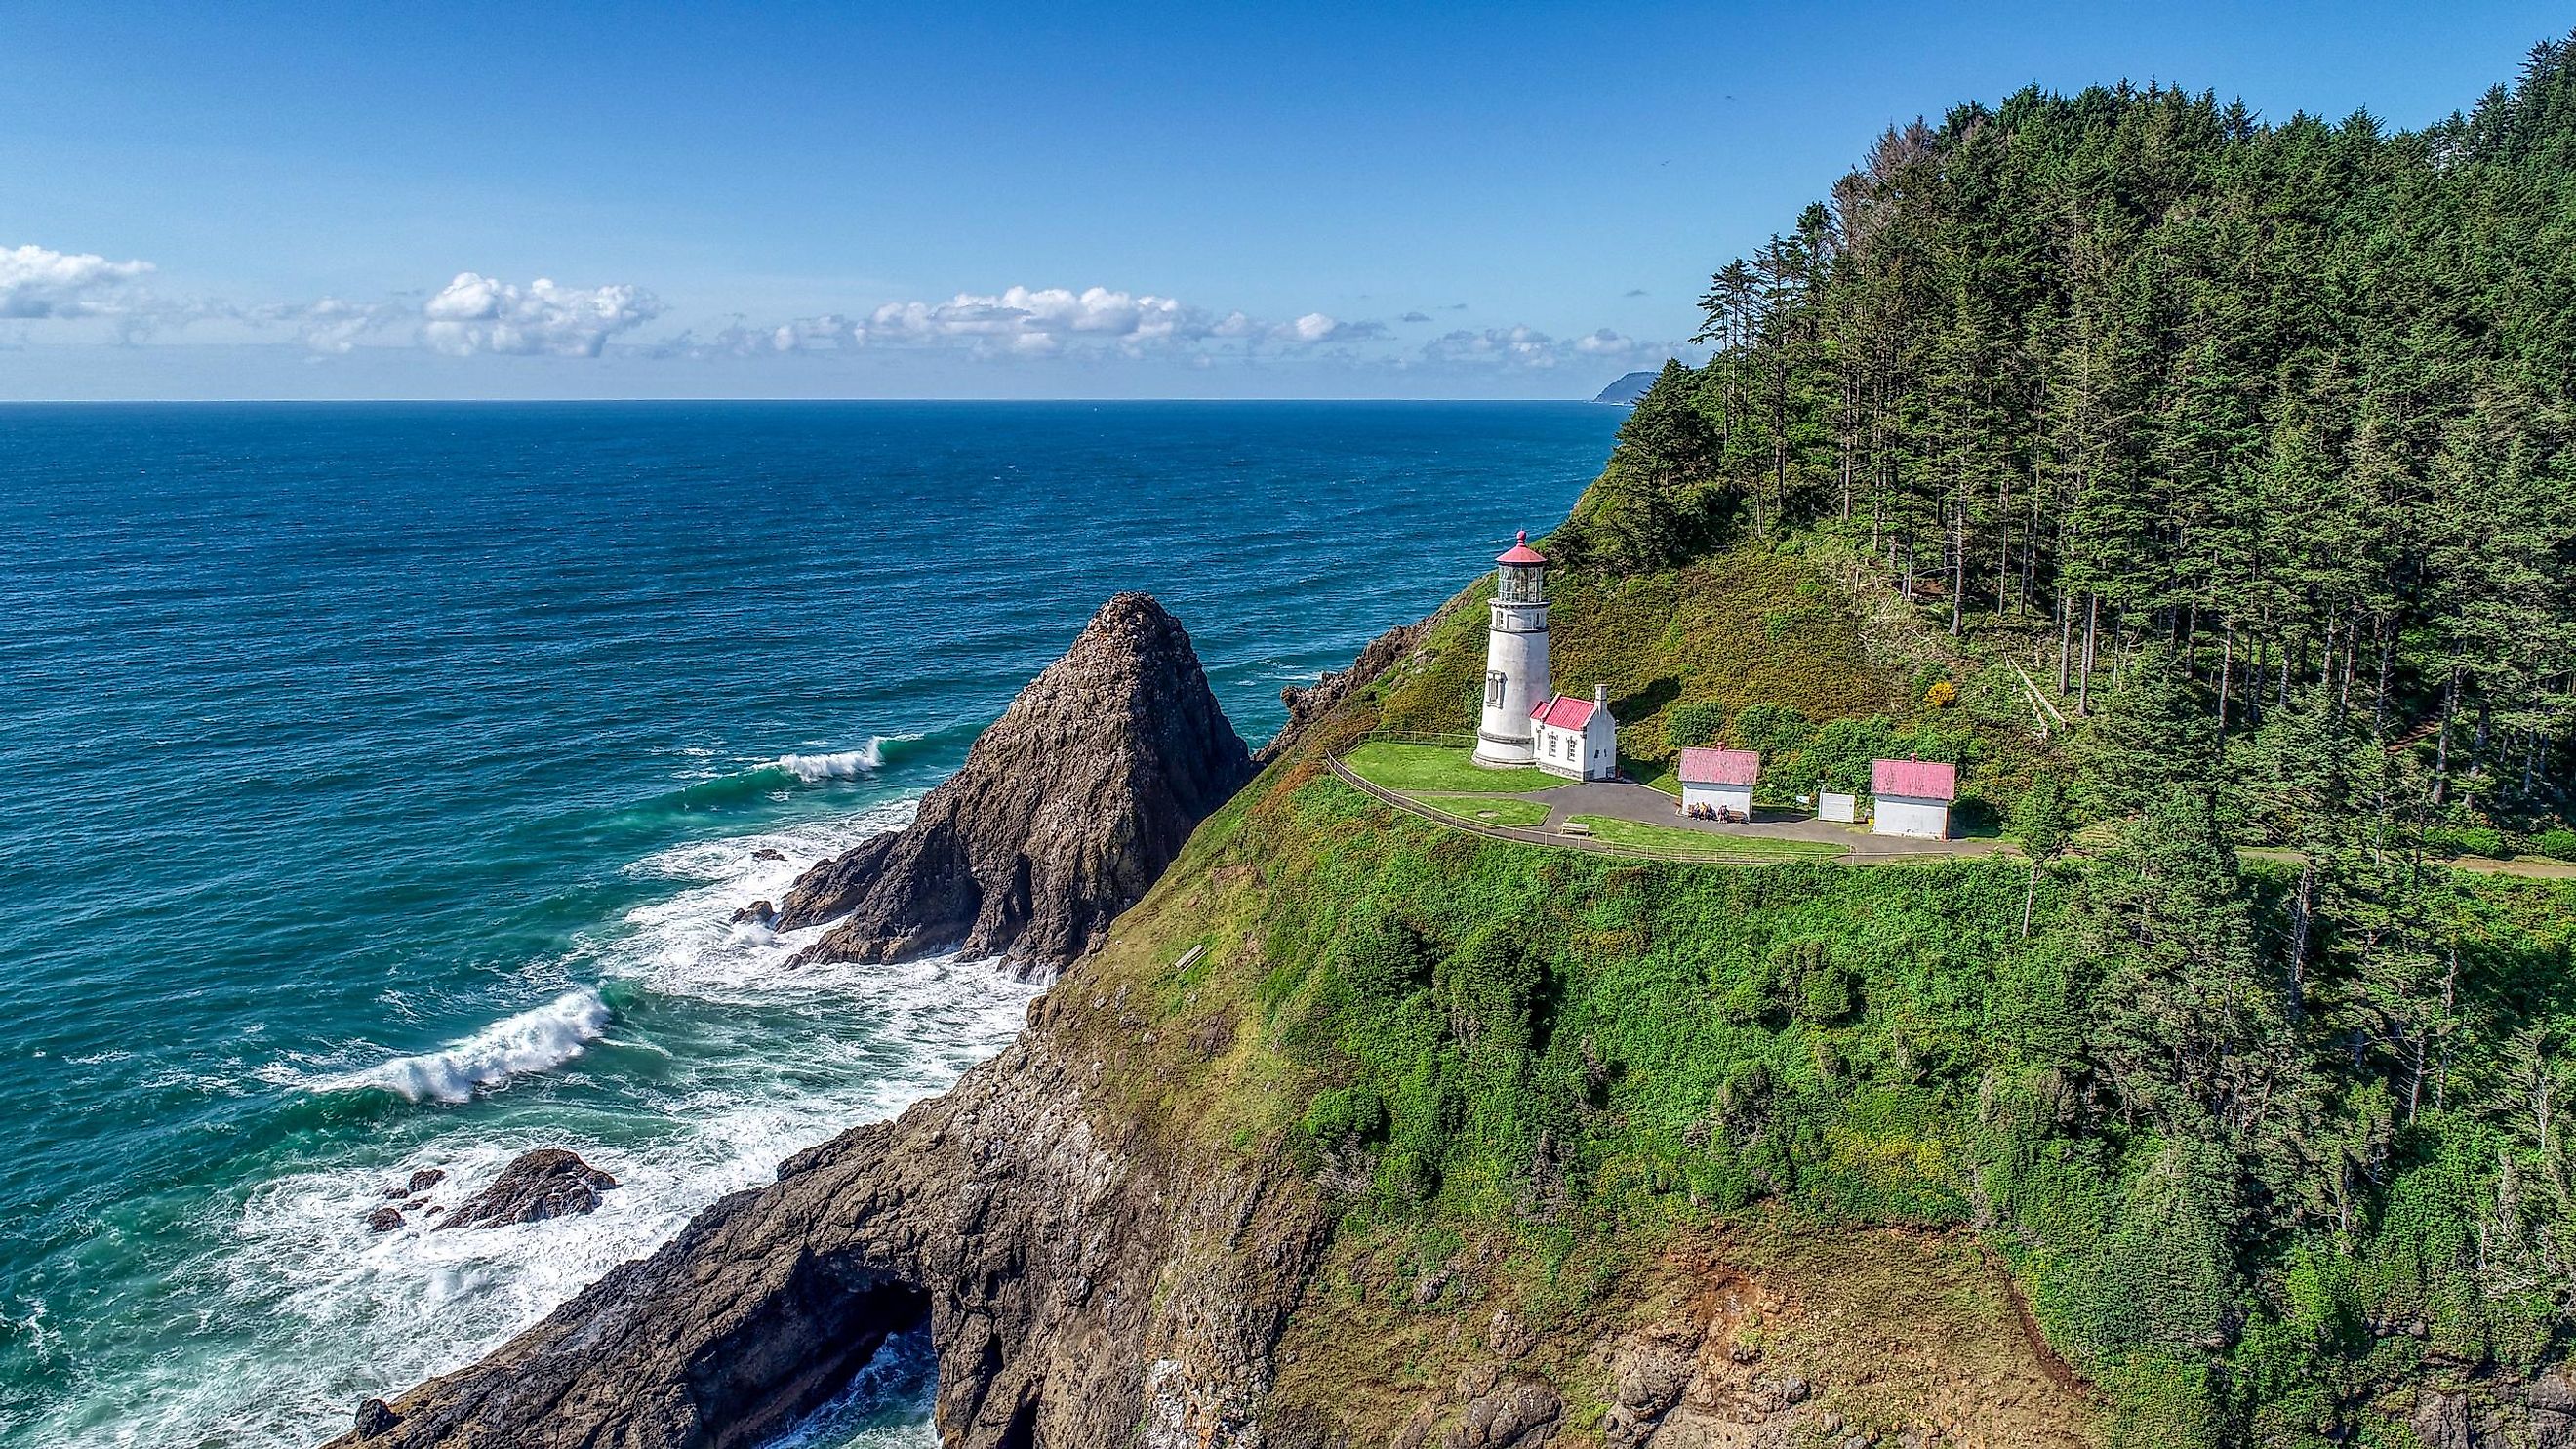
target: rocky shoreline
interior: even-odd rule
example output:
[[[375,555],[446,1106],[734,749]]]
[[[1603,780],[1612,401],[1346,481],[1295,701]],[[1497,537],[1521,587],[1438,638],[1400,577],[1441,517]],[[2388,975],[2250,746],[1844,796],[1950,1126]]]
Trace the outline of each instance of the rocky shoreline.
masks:
[[[827,1399],[892,1336],[928,1322],[939,1361],[937,1419],[949,1449],[1025,1449],[1034,1444],[1110,1444],[1137,1430],[1158,1449],[1256,1445],[1253,1413],[1268,1383],[1268,1355],[1329,1226],[1309,1193],[1257,1170],[1187,1159],[1137,1123],[1109,1131],[1085,1103],[1086,1066],[1060,1055],[1043,1008],[1018,1045],[895,1121],[862,1126],[783,1163],[776,1184],[721,1199],[653,1257],[624,1265],[482,1363],[424,1385],[377,1412],[337,1445],[669,1448],[755,1446]]]
[[[782,1164],[774,1185],[719,1200],[653,1257],[623,1265],[487,1359],[388,1402],[369,1400],[338,1445],[653,1449],[760,1444],[836,1393],[888,1338],[927,1323],[939,1357],[938,1422],[951,1449],[1027,1449],[1035,1443],[1111,1443],[1142,1425],[1155,1446],[1258,1443],[1252,1413],[1267,1385],[1267,1357],[1328,1226],[1310,1192],[1257,1170],[1186,1160],[1185,1150],[1085,1106],[1091,1068],[1064,1057],[1053,1023],[1105,1003],[1071,1003],[1062,989],[1040,1002],[1017,1045],[894,1122],[864,1125]],[[1123,593],[1105,604],[1067,653],[1029,685],[906,826],[809,870],[767,917],[783,928],[832,923],[806,958],[885,962],[953,949],[1003,956],[1026,974],[1072,967],[1159,877],[1199,823],[1250,780],[1253,758],[1218,706],[1184,628],[1149,595]]]

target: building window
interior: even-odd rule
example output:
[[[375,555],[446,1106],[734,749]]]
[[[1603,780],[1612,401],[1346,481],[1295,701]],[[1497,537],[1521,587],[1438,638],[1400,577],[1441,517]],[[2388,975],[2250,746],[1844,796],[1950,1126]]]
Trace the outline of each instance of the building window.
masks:
[[[1500,671],[1489,671],[1486,677],[1486,707],[1496,707],[1502,705],[1506,676]]]

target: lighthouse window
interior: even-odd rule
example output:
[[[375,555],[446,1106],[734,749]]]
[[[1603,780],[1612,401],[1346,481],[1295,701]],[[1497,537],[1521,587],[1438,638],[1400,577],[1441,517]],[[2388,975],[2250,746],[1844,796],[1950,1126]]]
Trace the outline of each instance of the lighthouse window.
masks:
[[[1505,676],[1501,671],[1489,671],[1486,677],[1486,707],[1498,707],[1503,703]]]

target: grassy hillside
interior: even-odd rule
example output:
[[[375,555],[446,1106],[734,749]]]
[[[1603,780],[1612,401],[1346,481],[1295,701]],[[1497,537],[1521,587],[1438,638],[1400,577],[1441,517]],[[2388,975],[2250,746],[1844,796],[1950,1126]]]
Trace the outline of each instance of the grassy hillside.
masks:
[[[1608,685],[1626,770],[1649,783],[1667,779],[1681,745],[1723,743],[1764,750],[1766,799],[1815,790],[1821,769],[1864,770],[1872,753],[1915,753],[1964,765],[1963,797],[1970,815],[1998,816],[2027,781],[2038,741],[2031,708],[2008,670],[1971,661],[1901,616],[1838,545],[1819,536],[1772,545],[1743,540],[1664,571],[1617,573],[1583,566],[1552,571],[1550,652],[1555,684],[1573,694]],[[1414,660],[1368,693],[1364,724],[1396,733],[1457,733],[1474,729],[1481,695],[1491,578],[1487,576],[1444,607]],[[1840,721],[1845,728],[1819,738],[1818,728]]]
[[[1747,549],[1726,553],[1677,571],[1612,579],[1561,574],[1551,580],[1550,656],[1558,687],[1588,696],[1594,684],[1608,684],[1625,751],[1645,760],[1670,755],[1665,728],[1678,705],[1713,701],[1733,712],[1760,701],[1792,706],[1816,720],[1910,709],[1915,699],[1906,682],[1870,663],[1848,603],[1821,573],[1793,558]],[[1380,704],[1383,723],[1394,730],[1472,731],[1482,690],[1491,581],[1487,576],[1445,610],[1424,648],[1428,664],[1387,689]]]
[[[1671,1292],[1683,1258],[1737,1273],[1768,1260],[1770,1290],[1810,1303],[1859,1273],[1912,1282],[1934,1320],[1961,1323],[1960,1360],[1903,1385],[1839,1384],[1840,1412],[1855,1424],[1928,1424],[1934,1387],[1979,1354],[2035,1362],[2005,1331],[2003,1278],[1959,1267],[1980,1245],[2011,1265],[2049,1342],[2096,1386],[2052,1401],[2056,1431],[2127,1444],[2324,1444],[2323,1430],[2395,1422],[2415,1376],[2473,1365],[2523,1371],[2556,1354],[2561,1298],[2538,1282],[2566,1220],[2554,1197],[2565,1158],[2531,1159],[2528,1084],[2506,1061],[2529,1031],[2576,1028],[2567,968],[2576,890],[2556,882],[2451,881],[2465,923],[2442,1099],[2393,1118],[2350,1071],[2303,1085],[2302,1154],[2260,1198],[2197,1144],[2124,1108],[2114,1075],[2137,1070],[2162,1008],[2098,952],[2096,878],[2134,860],[2065,867],[2039,880],[2032,933],[2019,928],[2029,876],[2019,863],[1959,863],[1857,872],[1826,867],[1645,865],[1479,839],[1379,807],[1306,760],[1284,762],[1210,824],[1072,990],[1119,1006],[1095,1042],[1128,1112],[1236,1153],[1282,1161],[1342,1204],[1344,1226],[1295,1329],[1275,1411],[1326,1438],[1392,1436],[1430,1385],[1477,1357],[1476,1329],[1503,1306],[1543,1332],[1535,1357],[1576,1408],[1576,1443],[1597,1432],[1606,1389],[1592,1344]],[[2284,875],[2248,887],[2267,918],[2281,910]],[[2509,1221],[2522,1247],[2508,1273],[2501,1231]],[[2531,1174],[2497,1196],[2507,1160]],[[2299,1049],[2289,1026],[2266,1049]]]

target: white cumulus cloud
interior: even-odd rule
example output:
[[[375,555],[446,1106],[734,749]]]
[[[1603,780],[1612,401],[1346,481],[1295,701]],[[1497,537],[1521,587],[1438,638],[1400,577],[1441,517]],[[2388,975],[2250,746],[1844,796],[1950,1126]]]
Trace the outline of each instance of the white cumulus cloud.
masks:
[[[343,355],[352,351],[369,332],[398,325],[410,315],[408,308],[392,302],[362,303],[326,295],[311,303],[275,303],[249,308],[234,314],[236,319],[260,327],[275,326],[292,327],[308,350],[321,355]]]
[[[106,298],[153,269],[151,264],[136,260],[115,263],[100,255],[63,253],[31,244],[0,249],[0,318],[27,319],[87,316],[110,309]]]
[[[1049,355],[1073,340],[1091,340],[1133,349],[1210,336],[1219,323],[1171,298],[1099,287],[1081,290],[1014,286],[993,294],[959,293],[944,302],[912,301],[889,303],[876,309],[863,324],[865,340],[903,345],[964,342],[1019,355]]]
[[[1383,337],[1387,331],[1383,324],[1374,321],[1356,322],[1341,321],[1321,312],[1313,312],[1301,316],[1273,330],[1273,336],[1280,341],[1301,346],[1368,341]]]
[[[620,284],[589,288],[565,287],[543,277],[524,287],[469,271],[461,273],[422,306],[421,342],[439,352],[461,357],[482,353],[596,358],[608,339],[650,321],[665,310],[656,296],[631,285]]]
[[[981,357],[1130,356],[1296,349],[1377,341],[1389,335],[1382,322],[1342,320],[1314,311],[1283,322],[1268,322],[1235,310],[1221,314],[1165,296],[1096,286],[1083,289],[1014,286],[992,292],[960,292],[943,301],[914,300],[885,303],[855,321],[836,314],[787,322],[772,328],[735,325],[708,342],[686,339],[665,351],[678,356],[746,355],[855,347],[957,348]]]
[[[1638,341],[1606,327],[1572,338],[1561,338],[1524,326],[1451,331],[1426,343],[1421,350],[1422,361],[1437,364],[1542,370],[1581,361],[1585,365],[1631,364],[1662,359],[1679,353],[1673,344]]]

